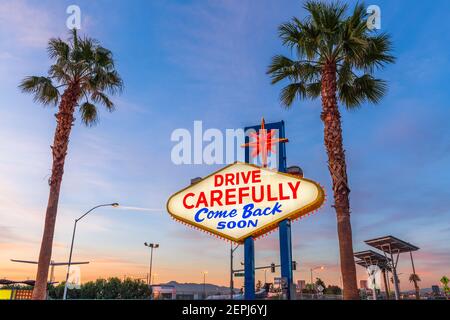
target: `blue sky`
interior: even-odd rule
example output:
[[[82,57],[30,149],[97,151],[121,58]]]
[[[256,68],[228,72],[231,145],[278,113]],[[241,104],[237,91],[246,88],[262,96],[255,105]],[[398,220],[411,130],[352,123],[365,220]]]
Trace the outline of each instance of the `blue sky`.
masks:
[[[294,16],[303,17],[302,1],[52,1],[1,0],[0,12],[0,277],[34,278],[35,268],[11,264],[9,258],[37,259],[48,193],[47,181],[51,166],[50,146],[54,131],[54,109],[40,107],[16,88],[24,76],[45,74],[50,63],[45,50],[48,37],[66,35],[66,6],[78,4],[82,11],[82,31],[113,51],[126,87],[124,93],[115,99],[117,111],[113,113],[102,112],[99,126],[85,129],[78,120],[72,133],[63,184],[55,239],[54,260],[66,260],[73,220],[95,204],[117,201],[124,205],[154,209],[150,211],[102,209],[89,216],[79,227],[74,258],[92,261],[81,272],[86,280],[101,276],[146,275],[149,256],[142,242],[160,242],[155,258],[156,281],[202,281],[201,271],[206,269],[211,282],[228,284],[228,244],[173,222],[164,209],[168,196],[185,186],[192,177],[206,175],[221,166],[174,166],[170,159],[172,131],[178,128],[192,129],[194,120],[202,120],[204,128],[237,128],[257,124],[263,115],[267,121],[286,120],[288,165],[299,164],[307,176],[323,184],[331,198],[330,182],[323,143],[323,128],[320,118],[320,100],[297,102],[291,110],[283,110],[277,100],[281,86],[272,86],[265,72],[272,56],[280,53],[289,54],[277,37],[277,26]],[[366,105],[352,112],[341,109],[349,175],[355,250],[367,249],[362,240],[391,234],[420,246],[416,266],[425,287],[436,283],[450,266],[450,169],[450,132],[447,122],[450,115],[449,66],[450,37],[446,31],[450,2],[443,0],[430,3],[419,1],[376,1],[382,12],[382,29],[392,35],[397,63],[376,74],[389,82],[389,92],[378,106]],[[300,263],[295,279],[308,279],[310,266],[326,265],[320,276],[327,282],[339,284],[339,262],[335,214],[329,201],[316,215],[301,220],[293,226],[294,258]],[[278,261],[278,236],[274,233],[256,244],[257,265]],[[412,272],[406,255],[400,261],[402,288],[411,288],[406,276]],[[359,267],[359,278],[365,279],[364,270]]]

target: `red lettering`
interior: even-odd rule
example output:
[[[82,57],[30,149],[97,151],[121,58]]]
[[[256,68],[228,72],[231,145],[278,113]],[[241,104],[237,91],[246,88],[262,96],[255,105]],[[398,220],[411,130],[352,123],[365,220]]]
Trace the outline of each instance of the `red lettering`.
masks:
[[[247,174],[243,172],[241,173],[242,175],[243,180],[243,184],[248,184],[250,180],[250,178],[252,174],[253,173],[249,171],[248,173],[247,171]]]
[[[225,174],[225,185],[229,185],[229,184],[233,185],[234,183],[234,174]]]
[[[281,182],[279,185],[279,200],[287,200],[291,198],[288,196],[284,196],[283,193],[283,185]]]
[[[230,188],[232,189],[227,189],[225,192],[225,204],[228,205],[235,205],[236,203],[236,201],[234,199],[233,201],[231,200],[236,198],[236,193],[235,195],[236,189],[237,188]]]
[[[270,201],[276,201],[278,200],[277,197],[273,197],[271,193],[271,185],[267,185],[267,200]]]
[[[214,178],[214,186],[217,187],[221,186],[223,184],[224,180],[223,176],[221,175],[215,175]]]
[[[201,192],[199,195],[196,206],[197,209],[200,205],[206,206],[204,207],[208,207],[208,203],[204,192]]]
[[[190,209],[194,208],[194,205],[188,205],[186,202],[186,201],[188,197],[192,197],[196,195],[193,193],[189,193],[185,195],[183,199],[183,204],[186,209]]]
[[[253,171],[252,178],[252,182],[255,183],[261,183],[261,170],[255,170],[257,171]]]
[[[291,190],[293,195],[293,199],[297,199],[299,186],[300,186],[300,181],[297,181],[295,185],[295,187],[290,181],[288,184]]]
[[[262,202],[264,199],[264,187],[263,185],[259,186],[260,190],[260,197],[258,198],[257,199],[256,192],[257,187],[255,186],[252,187],[252,198],[253,202],[258,203]]]
[[[243,202],[243,197],[248,197],[249,195],[249,187],[241,187],[243,188],[239,188],[238,196],[238,200],[239,204],[242,204]],[[245,194],[244,191],[247,191]]]
[[[211,207],[213,207],[215,205],[216,201],[218,205],[221,206],[223,205],[221,199],[223,196],[223,194],[221,190],[214,190],[212,191],[211,192]]]

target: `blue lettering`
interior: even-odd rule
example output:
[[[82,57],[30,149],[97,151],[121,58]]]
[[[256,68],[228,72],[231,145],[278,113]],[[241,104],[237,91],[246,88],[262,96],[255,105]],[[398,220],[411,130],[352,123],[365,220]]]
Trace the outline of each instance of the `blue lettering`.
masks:
[[[253,204],[248,204],[243,207],[242,220],[238,222],[232,221],[227,222],[223,221],[218,222],[217,229],[220,230],[227,228],[232,229],[236,228],[257,227],[258,220],[251,220],[248,218],[252,217],[275,215],[278,213],[282,213],[281,209],[282,205],[277,201],[273,207],[267,207],[263,209],[257,208],[254,211],[255,205]],[[194,216],[195,222],[200,223],[207,219],[215,219],[232,218],[236,217],[238,213],[237,209],[233,209],[230,211],[225,210],[221,211],[211,211],[207,208],[203,208],[198,210]],[[248,222],[244,219],[249,219]]]
[[[282,213],[282,211],[280,209],[282,205],[279,203],[277,201],[271,212],[269,213],[275,215],[277,213]]]
[[[245,219],[249,218],[252,214],[252,211],[251,211],[254,207],[254,205],[253,204],[249,204],[243,207],[244,211],[242,217]]]
[[[226,225],[227,224],[223,221],[220,221],[218,224],[217,229],[220,230],[225,229]]]
[[[246,226],[247,225],[245,220],[240,220],[242,221],[239,221],[237,225],[238,225],[239,228],[245,228]]]
[[[251,221],[253,220],[249,220],[248,223],[248,227],[257,227],[258,221],[259,220]]]
[[[236,226],[236,222],[234,221],[230,221],[229,223],[228,221],[227,227],[230,229],[234,229]]]
[[[282,213],[281,209],[279,209],[283,206],[278,202],[276,202],[273,208],[271,207],[267,207],[263,210],[258,208],[253,211],[251,210],[253,210],[255,206],[253,204],[249,204],[243,207],[243,212],[242,217],[243,219],[247,219],[251,217],[252,216],[256,216],[254,217],[265,215],[274,215],[277,213]]]
[[[200,215],[201,213],[205,213],[209,211],[208,210],[207,208],[202,208],[204,209],[201,209],[196,213],[194,218],[196,222],[200,222],[204,221],[204,217],[203,219],[200,219]]]

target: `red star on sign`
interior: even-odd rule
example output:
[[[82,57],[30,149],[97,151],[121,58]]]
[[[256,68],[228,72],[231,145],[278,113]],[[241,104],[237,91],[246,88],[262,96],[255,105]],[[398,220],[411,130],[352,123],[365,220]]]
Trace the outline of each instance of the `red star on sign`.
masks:
[[[261,153],[262,161],[262,166],[267,168],[267,158],[270,153],[276,151],[276,143],[284,143],[290,141],[285,138],[280,139],[278,138],[274,138],[276,131],[275,129],[270,130],[270,133],[265,127],[265,121],[263,117],[262,120],[261,127],[258,134],[254,133],[250,133],[250,138],[254,138],[255,141],[242,145],[241,147],[248,147],[252,148],[251,158],[258,157]]]

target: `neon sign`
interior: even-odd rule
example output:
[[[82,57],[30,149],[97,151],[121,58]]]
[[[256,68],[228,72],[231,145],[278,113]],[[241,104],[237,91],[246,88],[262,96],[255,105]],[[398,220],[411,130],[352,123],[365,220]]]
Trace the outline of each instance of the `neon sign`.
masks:
[[[262,117],[261,127],[258,133],[251,133],[249,137],[255,139],[252,142],[242,145],[242,147],[249,147],[253,149],[251,155],[252,158],[257,158],[260,154],[262,158],[262,166],[267,168],[267,159],[269,154],[275,151],[277,144],[289,142],[289,140],[285,138],[275,138],[276,130],[272,130],[268,131],[265,127],[265,121]]]
[[[277,228],[279,222],[286,219],[295,220],[319,208],[324,203],[324,190],[316,182],[296,176],[277,172],[250,164],[237,162],[222,169],[201,180],[201,181],[182,190],[170,197],[167,203],[167,210],[173,218],[187,224],[231,241],[242,243],[248,236],[257,237]]]

